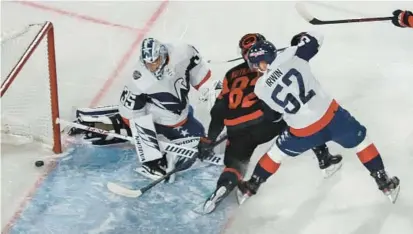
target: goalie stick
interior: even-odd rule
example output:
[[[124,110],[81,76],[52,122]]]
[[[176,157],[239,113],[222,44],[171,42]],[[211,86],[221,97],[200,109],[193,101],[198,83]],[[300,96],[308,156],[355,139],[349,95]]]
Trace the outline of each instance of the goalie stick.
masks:
[[[102,129],[91,127],[77,123],[57,118],[56,121],[58,123],[84,130],[100,134],[118,138],[132,142],[134,145],[134,137],[126,136],[108,131]],[[196,149],[185,147],[175,144],[162,141],[158,141],[159,145],[163,152],[166,152],[178,155],[187,158],[191,158],[199,152]],[[203,161],[215,165],[223,165],[223,158],[218,155],[214,156],[206,159]]]
[[[362,18],[335,20],[321,20],[317,18],[316,18],[310,14],[302,3],[296,3],[295,7],[297,11],[300,15],[304,19],[311,24],[316,25],[338,24],[345,23],[356,23],[367,22],[384,21],[388,21],[392,19],[394,17],[380,17],[366,18]]]
[[[136,198],[140,196],[149,190],[153,187],[161,182],[167,178],[171,175],[180,171],[181,169],[186,167],[185,163],[178,167],[167,173],[162,177],[158,179],[139,189],[129,189],[127,188],[112,182],[108,182],[107,185],[108,190],[115,194],[127,197]],[[217,141],[213,143],[212,147],[214,147],[218,145],[222,142],[228,138],[225,136],[223,137],[222,137]],[[197,154],[193,156],[193,157],[197,157]]]

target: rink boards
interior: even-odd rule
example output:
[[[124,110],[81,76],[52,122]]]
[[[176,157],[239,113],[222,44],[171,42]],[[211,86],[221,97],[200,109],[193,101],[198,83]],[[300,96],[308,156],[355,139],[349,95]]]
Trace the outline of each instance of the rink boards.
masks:
[[[113,194],[105,188],[108,181],[117,182],[134,187],[141,187],[150,182],[132,170],[137,166],[135,154],[131,148],[76,146],[68,156],[61,160],[55,170],[51,172],[39,188],[11,229],[9,233],[57,233],[61,234],[104,233],[112,234],[119,233],[166,233],[170,234],[193,233],[213,234],[221,232],[235,207],[233,200],[225,201],[214,213],[203,216],[194,211],[212,191],[222,168],[208,165],[179,174],[174,184],[160,184],[139,198],[126,198]]]

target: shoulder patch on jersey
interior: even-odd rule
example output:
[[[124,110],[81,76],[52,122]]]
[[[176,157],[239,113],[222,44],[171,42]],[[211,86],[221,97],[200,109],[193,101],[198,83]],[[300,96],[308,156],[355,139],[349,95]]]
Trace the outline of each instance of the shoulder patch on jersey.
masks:
[[[136,80],[142,77],[142,75],[140,71],[136,70],[133,72],[133,79]]]

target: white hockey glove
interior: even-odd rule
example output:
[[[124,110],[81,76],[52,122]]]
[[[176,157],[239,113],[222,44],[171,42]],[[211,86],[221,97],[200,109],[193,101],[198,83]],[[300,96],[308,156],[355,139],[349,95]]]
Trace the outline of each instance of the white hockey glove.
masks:
[[[117,106],[105,106],[107,107],[87,108],[80,108],[76,110],[76,115],[77,119],[73,122],[75,122],[88,126],[97,128],[102,129],[127,136],[132,136],[129,126],[124,123],[118,111]],[[90,142],[94,145],[106,145],[120,143],[125,142],[125,140],[83,130],[75,128],[71,128],[68,132],[69,136],[79,135],[83,135],[83,139]]]
[[[200,93],[199,101],[205,102],[209,100],[214,101],[216,97],[219,93],[223,87],[222,88],[223,84],[222,81],[218,80],[216,80],[212,82],[207,83],[209,84],[204,84],[199,91]]]

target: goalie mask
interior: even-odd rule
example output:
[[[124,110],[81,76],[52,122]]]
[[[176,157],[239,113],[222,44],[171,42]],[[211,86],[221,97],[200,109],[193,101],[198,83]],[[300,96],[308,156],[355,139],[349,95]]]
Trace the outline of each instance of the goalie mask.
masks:
[[[159,81],[162,77],[164,68],[166,64],[168,54],[167,49],[162,43],[157,40],[153,38],[145,38],[142,43],[140,60],[149,71],[153,73]]]

